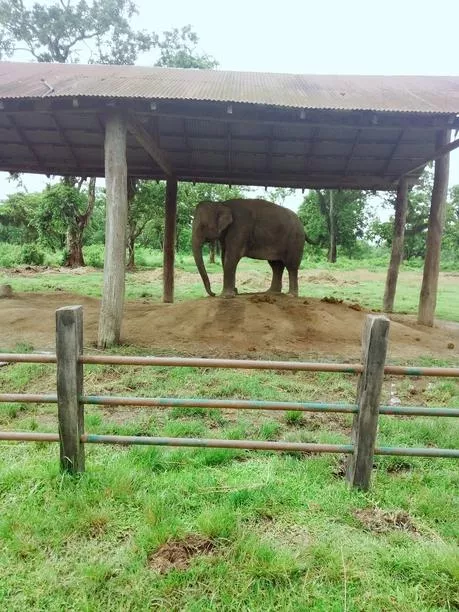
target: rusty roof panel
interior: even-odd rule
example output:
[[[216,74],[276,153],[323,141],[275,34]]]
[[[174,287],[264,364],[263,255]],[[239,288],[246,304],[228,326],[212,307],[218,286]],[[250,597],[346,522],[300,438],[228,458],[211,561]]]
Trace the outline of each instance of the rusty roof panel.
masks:
[[[418,113],[459,114],[459,76],[366,76],[278,74],[125,66],[0,62],[0,99],[82,96],[110,98],[131,98],[206,101],[245,103],[288,108],[385,111]]]

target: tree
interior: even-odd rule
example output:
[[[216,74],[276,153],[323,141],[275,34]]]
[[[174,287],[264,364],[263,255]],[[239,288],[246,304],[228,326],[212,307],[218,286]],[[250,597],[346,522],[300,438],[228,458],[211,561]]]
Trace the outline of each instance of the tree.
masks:
[[[335,263],[337,255],[337,246],[341,246],[345,252],[350,254],[355,248],[358,239],[363,237],[366,220],[367,193],[363,191],[351,190],[311,190],[304,199],[298,210],[298,215],[304,224],[306,232],[313,242],[328,249],[328,261]]]
[[[136,183],[135,188],[132,180],[128,179],[128,200],[129,204],[128,211],[128,229],[127,234],[128,256],[127,268],[134,269],[135,265],[135,243],[147,228],[150,224],[150,232],[156,233],[157,236],[161,234],[161,249],[162,247],[162,240],[164,216],[165,188],[165,182],[145,181],[140,181]]]
[[[130,25],[130,19],[138,12],[135,3],[131,0],[94,0],[90,3],[86,0],[60,0],[48,5],[36,3],[29,9],[25,7],[23,0],[1,0],[0,5],[0,58],[11,57],[18,51],[27,51],[37,62],[54,62],[63,63],[80,61],[82,54],[89,54],[88,62],[133,64],[140,52],[150,50],[154,43],[154,35],[138,30],[134,30]]]
[[[179,29],[175,28],[173,30],[163,32],[162,37],[154,34],[154,45],[160,52],[160,56],[155,65],[159,67],[193,68],[198,69],[213,69],[218,66],[218,62],[211,55],[198,53],[197,48],[199,41],[199,37],[192,30],[190,24]]]
[[[43,196],[39,193],[15,193],[7,197],[5,202],[0,204],[0,241],[5,241],[14,244],[19,244],[32,243],[38,241],[38,233],[35,221],[36,210]]]
[[[445,225],[442,243],[442,250],[447,258],[455,262],[457,262],[459,258],[459,185],[455,185],[450,189],[447,207]]]
[[[266,197],[267,200],[282,206],[286,205],[285,204],[285,200],[290,196],[294,194],[295,190],[296,189],[290,188],[276,187],[278,188],[270,189],[268,191]]]
[[[419,182],[410,189],[408,193],[407,210],[404,244],[404,259],[408,260],[415,257],[425,257],[426,240],[433,183],[433,172],[431,164],[424,171],[420,178]],[[389,247],[392,245],[394,216],[393,214],[387,222],[381,222],[377,220],[372,223],[369,233],[369,237],[374,240]],[[389,193],[383,201],[383,206],[394,209],[396,200],[396,193]]]

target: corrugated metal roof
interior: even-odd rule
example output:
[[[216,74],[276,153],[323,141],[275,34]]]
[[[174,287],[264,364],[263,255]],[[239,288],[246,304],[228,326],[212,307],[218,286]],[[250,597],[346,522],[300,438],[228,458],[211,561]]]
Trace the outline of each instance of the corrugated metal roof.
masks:
[[[150,67],[0,62],[0,99],[81,96],[120,98],[132,98],[207,101],[246,103],[291,108],[343,110],[363,110],[420,113],[459,113],[459,76],[378,76],[304,75],[237,72],[210,70],[192,70]]]

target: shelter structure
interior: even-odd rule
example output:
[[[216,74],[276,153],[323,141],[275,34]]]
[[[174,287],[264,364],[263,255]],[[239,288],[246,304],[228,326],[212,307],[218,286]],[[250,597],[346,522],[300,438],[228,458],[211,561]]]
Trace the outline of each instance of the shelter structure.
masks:
[[[127,176],[167,180],[164,258],[164,301],[173,302],[174,243],[176,216],[177,181],[184,181],[306,188],[397,190],[393,247],[384,300],[385,311],[393,308],[399,266],[402,256],[408,192],[430,160],[437,160],[427,243],[427,251],[419,309],[419,322],[432,326],[436,301],[441,237],[448,178],[448,153],[459,145],[459,139],[451,141],[451,131],[459,129],[459,77],[408,77],[300,75],[89,65],[0,62],[0,170],[50,175],[105,176],[107,189],[106,238],[103,294],[99,328],[99,345],[106,346],[119,342],[124,298],[125,234],[127,219]]]

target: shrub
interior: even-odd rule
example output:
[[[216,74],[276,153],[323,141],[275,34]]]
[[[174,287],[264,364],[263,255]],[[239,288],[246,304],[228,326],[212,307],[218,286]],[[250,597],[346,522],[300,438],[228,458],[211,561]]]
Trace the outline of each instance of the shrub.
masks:
[[[97,268],[103,268],[104,264],[104,245],[98,244],[86,246],[83,249],[83,253],[85,264]]]
[[[31,243],[22,246],[20,254],[20,259],[21,263],[31,265],[43,265],[45,257],[45,254],[35,244]]]
[[[21,247],[18,245],[6,243],[0,243],[0,267],[10,268],[15,266],[19,264],[21,260],[20,254],[21,252]]]

